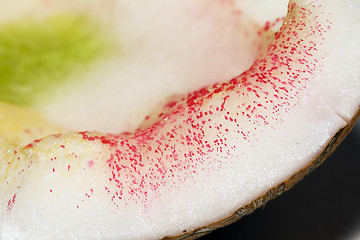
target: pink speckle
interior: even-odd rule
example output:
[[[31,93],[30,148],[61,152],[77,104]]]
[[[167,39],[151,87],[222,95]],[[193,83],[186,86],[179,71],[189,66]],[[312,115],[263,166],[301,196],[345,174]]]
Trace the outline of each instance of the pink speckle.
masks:
[[[11,199],[10,198],[7,204],[7,210],[8,212],[11,211],[12,207],[13,208],[16,198],[16,196],[18,195],[14,194]]]
[[[94,166],[94,162],[95,161],[91,160],[89,161],[88,162],[88,167],[90,168]]]
[[[33,144],[31,143],[27,145],[26,144],[25,148],[33,148]]]
[[[165,106],[165,108],[171,108],[175,106],[177,102],[175,101],[169,101]]]

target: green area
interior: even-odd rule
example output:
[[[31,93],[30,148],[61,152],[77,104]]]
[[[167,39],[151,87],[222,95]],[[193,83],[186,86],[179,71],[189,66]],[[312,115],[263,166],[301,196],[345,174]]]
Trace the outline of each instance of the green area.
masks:
[[[82,16],[60,15],[55,15],[41,19],[23,19],[4,23],[0,25],[0,101],[24,105],[31,105],[43,100],[44,96],[51,96],[52,92],[67,82],[70,76],[77,74],[86,73],[92,63],[110,49],[109,38],[104,36],[101,26],[88,17]]]

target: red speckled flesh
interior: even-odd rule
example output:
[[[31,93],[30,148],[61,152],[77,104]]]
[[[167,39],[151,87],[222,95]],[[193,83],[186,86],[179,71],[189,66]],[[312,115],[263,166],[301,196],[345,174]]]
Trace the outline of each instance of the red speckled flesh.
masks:
[[[329,36],[334,37],[332,25],[340,25],[333,20],[335,0],[328,3],[315,1],[290,1],[288,14],[280,30],[273,41],[248,70],[230,80],[169,100],[161,111],[147,117],[142,127],[132,133],[112,134],[86,131],[58,134],[34,141],[21,148],[3,154],[7,159],[1,168],[1,206],[0,220],[3,236],[9,236],[14,232],[19,233],[19,239],[33,239],[45,233],[53,238],[104,239],[155,239],[193,229],[223,218],[296,172],[315,156],[337,130],[346,124],[345,120],[332,111],[317,93],[320,76],[327,71],[327,59],[332,50],[326,45]],[[38,223],[48,221],[44,226],[29,228],[32,220]],[[316,126],[329,124],[329,129],[317,130]],[[322,117],[305,114],[307,108]],[[297,129],[302,131],[297,135],[291,133]],[[264,27],[265,31],[271,25],[268,21]],[[353,86],[359,88],[358,79]],[[315,142],[306,142],[313,137]]]

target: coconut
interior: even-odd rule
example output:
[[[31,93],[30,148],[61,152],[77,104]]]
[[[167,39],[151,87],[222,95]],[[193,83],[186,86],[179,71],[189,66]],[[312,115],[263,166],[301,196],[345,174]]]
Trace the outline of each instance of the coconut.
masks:
[[[254,1],[184,1],[175,4],[160,0],[155,3],[122,1],[39,1],[26,0],[15,3],[0,3],[8,12],[1,17],[4,31],[0,35],[2,59],[6,59],[0,72],[5,90],[0,96],[2,101],[1,156],[0,215],[1,237],[7,239],[193,239],[238,220],[287,190],[322,163],[351,130],[360,114],[359,50],[360,44],[359,4],[354,0],[345,1],[341,6],[333,0],[327,2],[290,0],[286,17],[281,2],[276,0],[267,14],[251,17],[268,2]]]

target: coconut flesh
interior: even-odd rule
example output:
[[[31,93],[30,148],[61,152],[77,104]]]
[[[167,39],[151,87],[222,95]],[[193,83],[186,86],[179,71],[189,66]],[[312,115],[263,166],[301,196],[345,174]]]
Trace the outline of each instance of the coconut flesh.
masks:
[[[64,75],[66,80],[48,94],[42,94],[29,106],[3,100],[1,104],[0,178],[0,230],[2,239],[157,239],[174,236],[197,237],[212,229],[229,223],[247,214],[290,187],[321,162],[349,131],[359,115],[360,97],[360,20],[358,15],[360,4],[355,0],[321,2],[292,0],[288,5],[283,1],[192,1],[171,2],[159,0],[150,4],[146,1],[45,1],[25,0],[12,3],[0,0],[1,24],[20,20],[45,22],[53,15],[85,15],[96,20],[101,27],[96,28],[112,49],[81,71],[82,61],[74,74]]]

